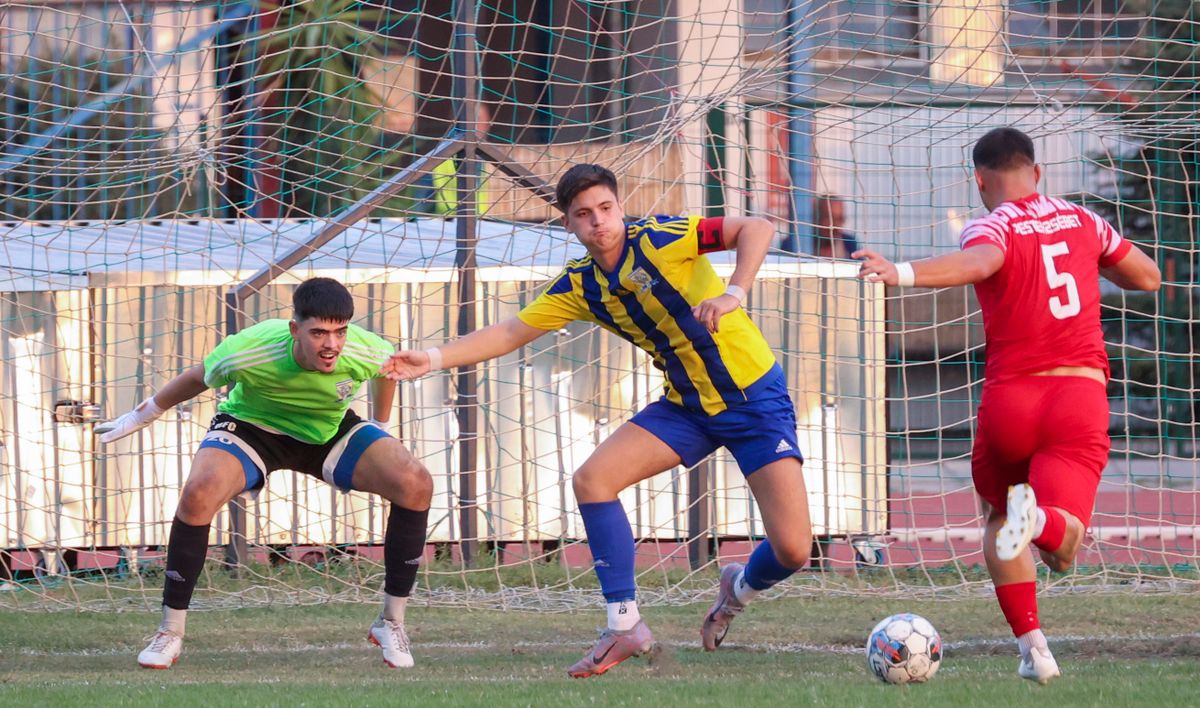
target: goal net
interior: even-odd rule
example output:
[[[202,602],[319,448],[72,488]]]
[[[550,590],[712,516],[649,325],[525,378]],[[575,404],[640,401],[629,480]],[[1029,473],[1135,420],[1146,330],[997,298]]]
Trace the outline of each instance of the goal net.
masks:
[[[848,252],[861,245],[904,260],[952,251],[964,222],[982,212],[969,164],[970,146],[987,128],[1013,124],[1035,137],[1045,192],[1086,203],[1156,258],[1165,273],[1161,293],[1131,294],[1103,287],[1103,324],[1111,358],[1112,451],[1078,567],[1045,581],[1071,587],[1195,589],[1200,573],[1200,493],[1197,489],[1195,277],[1200,141],[1196,4],[1183,0],[586,0],[193,2],[96,0],[68,3],[15,1],[0,8],[0,235],[5,253],[0,278],[0,608],[157,607],[167,532],[195,449],[223,392],[209,392],[114,446],[98,444],[94,422],[122,413],[202,358],[228,332],[268,317],[288,317],[293,286],[313,274],[340,278],[356,296],[356,322],[405,347],[426,347],[515,314],[581,247],[561,229],[545,188],[573,163],[602,162],[619,176],[626,214],[760,215],[772,220],[779,236],[746,305],[780,358],[797,410],[816,542],[812,564],[778,592],[982,592],[981,515],[970,482],[969,456],[985,356],[978,305],[969,289],[901,290],[859,283]],[[571,487],[572,472],[610,432],[662,392],[659,372],[627,343],[580,322],[466,374],[441,374],[403,385],[389,427],[435,475],[429,549],[416,592],[429,602],[564,610],[596,602],[596,586]],[[260,493],[218,514],[196,607],[375,599],[380,587],[386,502],[280,470]],[[716,564],[746,556],[765,530],[735,461],[722,451],[691,469],[676,468],[621,495],[638,540],[638,581],[647,602],[684,602],[713,589]],[[713,259],[725,275],[733,266],[725,253]]]

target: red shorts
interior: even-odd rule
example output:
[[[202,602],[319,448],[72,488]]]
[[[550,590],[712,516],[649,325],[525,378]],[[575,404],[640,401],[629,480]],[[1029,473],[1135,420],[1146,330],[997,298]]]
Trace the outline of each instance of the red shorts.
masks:
[[[972,474],[975,487],[982,498],[997,509],[1005,509],[1008,486],[1028,482],[1035,492],[1039,506],[1052,506],[1067,510],[1087,526],[1090,520],[1102,471],[1107,463],[1110,444],[1108,433],[1109,410],[1105,386],[1095,380],[1073,376],[1023,376],[993,384],[985,384],[978,413],[978,428],[972,453]]]

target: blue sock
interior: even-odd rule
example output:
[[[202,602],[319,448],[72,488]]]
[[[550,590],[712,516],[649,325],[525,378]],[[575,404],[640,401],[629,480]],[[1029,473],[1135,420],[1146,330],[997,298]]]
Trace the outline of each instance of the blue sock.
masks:
[[[594,561],[594,569],[598,577],[602,592],[608,603],[635,600],[636,590],[634,575],[634,539],[628,519],[619,500],[605,502],[579,504],[579,510],[584,523],[588,542]]]
[[[784,566],[778,561],[768,540],[764,539],[753,551],[743,571],[746,584],[751,588],[757,591],[761,591],[771,587],[794,574],[799,569],[791,569]]]

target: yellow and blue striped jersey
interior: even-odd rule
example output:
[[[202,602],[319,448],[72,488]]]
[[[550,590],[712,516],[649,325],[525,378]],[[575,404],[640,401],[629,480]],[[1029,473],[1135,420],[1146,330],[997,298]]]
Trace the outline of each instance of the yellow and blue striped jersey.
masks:
[[[656,216],[628,224],[625,248],[615,272],[606,272],[589,256],[569,262],[563,273],[556,277],[535,300],[520,311],[518,317],[529,326],[550,331],[577,320],[594,322],[650,353],[656,367],[666,374],[666,400],[711,416],[748,399],[747,389],[776,366],[776,360],[764,337],[742,307],[722,317],[718,333],[711,333],[692,316],[691,308],[704,300],[721,295],[726,288],[704,253],[721,248],[718,219]]]

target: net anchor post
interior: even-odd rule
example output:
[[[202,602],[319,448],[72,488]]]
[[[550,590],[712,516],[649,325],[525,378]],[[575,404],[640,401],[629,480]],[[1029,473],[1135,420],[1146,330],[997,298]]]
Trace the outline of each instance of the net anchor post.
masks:
[[[229,520],[229,535],[225,548],[224,563],[231,576],[236,578],[241,576],[242,568],[248,560],[247,521],[247,510],[240,495],[230,500],[227,505]],[[224,293],[224,319],[226,337],[241,330],[244,300],[239,289]]]
[[[710,504],[711,476],[712,466],[711,459],[706,459],[688,470],[688,530],[687,551],[689,566],[693,571],[708,565],[712,557],[711,553],[714,537],[711,523]]]

